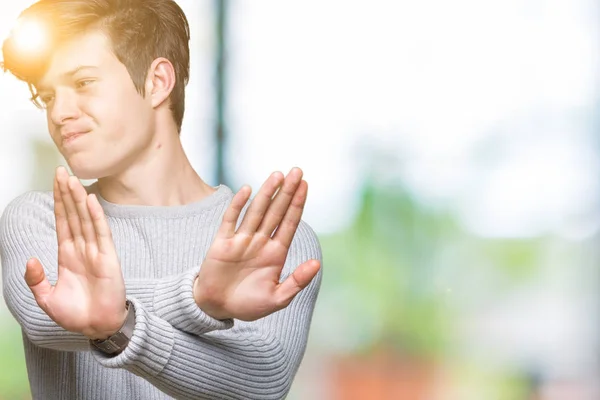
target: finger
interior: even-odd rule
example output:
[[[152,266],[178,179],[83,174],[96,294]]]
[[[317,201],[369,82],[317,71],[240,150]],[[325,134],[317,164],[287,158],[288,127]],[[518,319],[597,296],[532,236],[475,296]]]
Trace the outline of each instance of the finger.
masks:
[[[251,188],[245,184],[234,196],[229,206],[225,212],[217,236],[221,238],[229,238],[234,235],[239,217],[241,212],[251,195]]]
[[[70,176],[68,182],[68,186],[79,217],[81,229],[87,245],[96,245],[96,233],[90,214],[87,203],[88,194],[84,187],[76,177]]]
[[[43,268],[39,260],[35,258],[31,258],[26,264],[25,281],[32,292],[36,301],[41,308],[46,312],[46,299],[51,293],[53,289],[46,276]]]
[[[298,168],[293,168],[285,179],[283,185],[273,199],[257,231],[258,232],[266,236],[270,237],[275,229],[280,223],[285,215],[295,193],[302,179],[303,172]]]
[[[105,216],[104,211],[97,198],[94,194],[86,195],[86,204],[88,209],[95,233],[96,240],[99,252],[106,255],[114,253],[114,244],[111,231]]]
[[[73,239],[67,218],[66,212],[60,191],[58,179],[56,174],[55,176],[53,189],[54,199],[54,211],[55,215],[57,238],[59,246],[66,241]]]
[[[302,180],[286,212],[284,217],[273,236],[273,240],[275,240],[282,244],[285,248],[289,248],[299,224],[300,223],[307,197],[308,185],[306,181]]]
[[[71,195],[68,182],[70,178],[68,173],[64,167],[59,167],[57,174],[58,174],[59,186],[68,221],[72,236],[74,240],[83,239],[80,218],[77,212],[77,210]]]
[[[274,172],[264,183],[254,199],[252,201],[237,232],[242,232],[250,235],[254,234],[262,221],[268,209],[277,190],[281,185],[284,180],[284,175],[280,172]]]
[[[287,307],[296,295],[310,283],[317,274],[320,268],[321,263],[317,260],[310,260],[298,266],[291,275],[286,278],[277,288],[274,295],[276,304],[278,310]]]

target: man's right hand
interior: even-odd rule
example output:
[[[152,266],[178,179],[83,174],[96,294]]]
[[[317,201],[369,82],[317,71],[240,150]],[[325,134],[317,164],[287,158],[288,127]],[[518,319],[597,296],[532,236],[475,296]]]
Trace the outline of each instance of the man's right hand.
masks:
[[[26,268],[25,279],[41,309],[60,326],[69,331],[80,333],[92,339],[104,339],[117,332],[124,323],[127,313],[125,303],[125,287],[120,264],[109,227],[102,209],[95,195],[88,195],[76,176],[70,176],[64,167],[58,167],[54,182],[54,205],[58,250],[58,279],[54,287],[50,284],[39,260],[35,258],[28,260]]]
[[[295,267],[293,273],[280,283],[280,277],[293,237],[300,222],[307,196],[308,184],[302,179],[303,173],[299,168],[293,168],[285,179],[280,172],[273,173],[263,185],[251,203],[238,229],[236,225],[241,212],[251,195],[251,189],[245,186],[235,195],[223,218],[222,224],[213,243],[209,249],[194,285],[194,297],[199,307],[208,315],[219,320],[233,318],[248,321],[256,320],[286,307],[299,292],[310,283],[320,269],[320,260],[309,260]]]

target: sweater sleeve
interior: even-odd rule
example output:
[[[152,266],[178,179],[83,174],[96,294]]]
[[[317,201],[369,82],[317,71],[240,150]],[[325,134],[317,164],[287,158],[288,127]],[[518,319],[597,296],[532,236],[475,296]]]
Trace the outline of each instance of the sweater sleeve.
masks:
[[[235,326],[229,330],[213,331],[201,336],[187,334],[155,314],[149,313],[137,299],[131,298],[136,311],[135,326],[132,339],[126,349],[114,358],[93,349],[93,354],[101,365],[111,368],[123,368],[145,379],[160,390],[177,399],[280,399],[286,396],[304,354],[311,320],[321,281],[322,271],[317,277],[297,295],[288,307],[254,322],[236,321]],[[281,278],[288,277],[296,266],[310,259],[322,260],[321,251],[316,235],[303,221],[296,232]]]
[[[28,338],[36,345],[57,350],[70,351],[89,351],[88,341],[85,336],[65,330],[54,322],[48,316],[37,304],[24,279],[26,261],[33,256],[39,258],[50,282],[54,284],[57,279],[57,246],[52,196],[41,192],[28,192],[14,200],[7,206],[0,220],[0,261],[2,265],[3,296],[8,308],[17,321]],[[232,320],[219,321],[208,316],[196,306],[193,297],[192,287],[197,271],[189,270],[180,275],[157,279],[132,280],[125,282],[128,296],[135,297],[149,314],[154,314],[177,329],[193,334],[203,334],[214,330],[229,329],[233,324]]]

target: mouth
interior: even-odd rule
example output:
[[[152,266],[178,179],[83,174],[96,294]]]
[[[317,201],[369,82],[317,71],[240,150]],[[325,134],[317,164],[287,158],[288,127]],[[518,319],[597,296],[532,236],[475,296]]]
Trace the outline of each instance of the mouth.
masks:
[[[63,147],[72,143],[82,136],[86,134],[88,132],[68,132],[70,133],[63,134],[62,137],[62,141]]]

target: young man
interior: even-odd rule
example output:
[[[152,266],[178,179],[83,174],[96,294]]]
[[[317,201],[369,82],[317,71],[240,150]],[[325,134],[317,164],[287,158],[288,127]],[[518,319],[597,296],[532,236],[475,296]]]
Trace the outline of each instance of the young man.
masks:
[[[0,252],[5,302],[21,326],[33,399],[162,399],[175,398],[280,399],[286,395],[303,356],[311,318],[320,283],[320,248],[316,236],[301,219],[308,188],[298,167],[285,176],[278,172],[271,175],[248,206],[251,190],[246,186],[235,194],[226,186],[210,187],[193,170],[181,146],[179,135],[184,111],[184,89],[189,73],[189,28],[183,11],[171,0],[40,0],[22,13],[19,22],[3,46],[4,68],[29,84],[34,100],[46,108],[49,133],[75,175],[57,168],[53,192],[29,192],[12,201],[0,219]],[[32,25],[42,32],[43,43],[32,49],[19,45],[20,39]],[[98,180],[85,189],[77,178]]]

